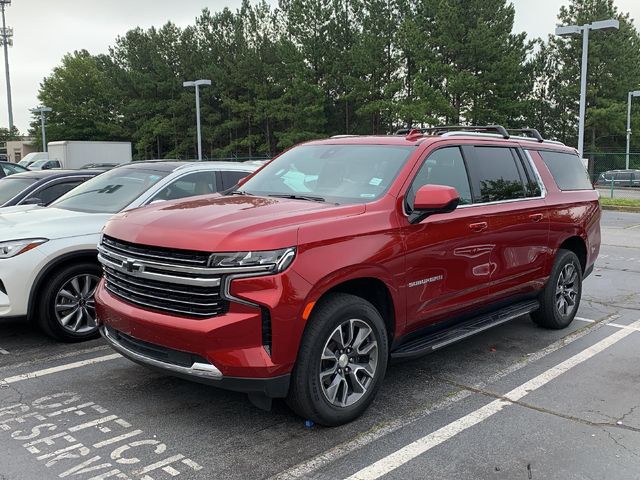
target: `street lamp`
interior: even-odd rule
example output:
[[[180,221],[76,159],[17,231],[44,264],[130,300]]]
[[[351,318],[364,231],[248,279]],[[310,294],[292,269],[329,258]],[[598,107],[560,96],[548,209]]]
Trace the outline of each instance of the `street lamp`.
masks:
[[[615,19],[608,19],[610,20],[597,21],[590,24],[566,26],[557,27],[555,33],[559,36],[565,36],[576,35],[582,33],[583,41],[582,52],[581,75],[580,110],[579,117],[579,132],[578,149],[580,157],[583,158],[584,148],[584,135],[586,104],[586,93],[587,73],[589,30],[603,30],[607,31],[619,29],[619,21]]]
[[[0,5],[2,20],[2,28],[0,32],[0,43],[4,49],[5,71],[6,77],[7,99],[9,125],[10,131],[14,128],[11,87],[8,54],[8,47],[13,45],[13,29],[6,26],[5,13],[5,8],[11,5],[11,0],[0,0]]]
[[[629,91],[628,96],[627,122],[626,141],[626,169],[629,169],[630,148],[631,126],[631,107],[632,97],[640,97],[640,91]]]
[[[202,159],[202,145],[201,130],[200,109],[200,105],[199,90],[200,86],[209,86],[212,84],[211,80],[197,80],[195,81],[185,81],[183,84],[184,87],[195,87],[197,125],[198,158],[200,162]]]
[[[46,134],[45,125],[45,113],[52,111],[52,108],[41,106],[30,110],[31,112],[35,114],[39,113],[41,122],[42,136],[43,152],[47,152]]]

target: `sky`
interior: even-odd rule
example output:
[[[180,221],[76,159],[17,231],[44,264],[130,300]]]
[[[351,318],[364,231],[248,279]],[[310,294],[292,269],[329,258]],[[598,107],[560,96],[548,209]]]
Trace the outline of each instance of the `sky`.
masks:
[[[14,46],[9,48],[9,54],[13,102],[14,122],[22,133],[26,133],[31,117],[29,109],[37,106],[37,92],[42,79],[48,75],[66,53],[84,48],[93,54],[106,53],[116,37],[137,26],[143,27],[160,26],[171,21],[182,27],[191,24],[204,7],[214,11],[227,7],[234,9],[240,5],[241,0],[22,0],[14,0],[6,10],[7,26],[14,28]],[[545,37],[555,29],[557,13],[564,0],[512,0],[516,9],[514,32],[526,31],[530,38]],[[8,126],[5,75],[0,63],[0,126]],[[630,13],[637,26],[640,19],[640,0],[615,0],[620,11]],[[275,5],[278,0],[268,0]]]

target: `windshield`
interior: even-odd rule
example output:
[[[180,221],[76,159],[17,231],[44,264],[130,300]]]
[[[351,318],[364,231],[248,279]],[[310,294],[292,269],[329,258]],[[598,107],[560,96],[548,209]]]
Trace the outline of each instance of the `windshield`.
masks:
[[[46,163],[48,162],[48,159],[42,159],[34,162],[29,166],[32,168],[36,168],[41,167]]]
[[[32,178],[24,178],[18,179],[9,177],[0,180],[0,206],[1,206],[23,191],[28,187],[38,181],[38,179]]]
[[[312,197],[334,203],[363,203],[377,199],[385,193],[410,155],[416,147],[373,145],[304,145],[289,150],[266,166],[257,174],[242,185],[241,190],[247,194],[265,196],[293,196]]]
[[[140,168],[132,166],[118,168],[102,174],[89,180],[70,191],[55,202],[50,206],[64,209],[92,213],[118,213],[163,178],[171,172]]]

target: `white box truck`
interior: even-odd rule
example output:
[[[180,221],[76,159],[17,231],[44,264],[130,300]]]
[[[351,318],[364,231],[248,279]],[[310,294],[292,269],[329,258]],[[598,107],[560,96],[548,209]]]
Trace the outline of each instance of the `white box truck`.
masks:
[[[105,141],[101,142],[87,141],[58,141],[48,143],[48,163],[41,167],[46,168],[80,169],[88,165],[112,165],[126,163],[132,161],[132,147],[130,142],[113,142]]]

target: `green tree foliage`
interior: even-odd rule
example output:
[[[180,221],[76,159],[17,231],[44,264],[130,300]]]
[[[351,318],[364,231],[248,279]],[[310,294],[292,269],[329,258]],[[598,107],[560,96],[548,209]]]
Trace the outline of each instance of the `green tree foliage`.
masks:
[[[549,136],[575,143],[581,39],[527,40],[525,33],[513,33],[514,7],[508,0],[279,0],[277,8],[262,0],[245,0],[237,10],[203,11],[192,25],[182,28],[170,23],[160,28],[133,29],[115,40],[107,55],[94,56],[85,51],[70,53],[41,85],[39,100],[54,110],[48,117],[48,140],[132,140],[136,158],[195,158],[196,144],[194,90],[182,87],[183,80],[212,79],[212,86],[201,88],[203,150],[207,157],[272,155],[302,141],[334,134],[383,134],[404,127],[436,125],[446,123],[478,124],[501,123],[511,127],[534,126]],[[592,35],[590,59],[588,137],[596,145],[624,138],[626,93],[640,85],[640,38],[628,16],[618,12],[612,0],[568,0],[568,6],[560,8],[559,23],[583,23],[615,16],[621,20],[620,32]],[[31,131],[39,137],[39,123],[34,121]]]
[[[571,0],[568,5],[561,8],[558,17],[559,24],[579,25],[616,17],[620,22],[620,30],[611,32],[591,31],[589,42],[589,62],[587,86],[587,109],[585,135],[585,150],[596,151],[599,146],[620,147],[625,143],[627,92],[638,89],[640,85],[640,38],[628,14],[620,13],[612,0]],[[579,82],[582,51],[582,36],[550,37],[548,46],[538,53],[541,75],[546,79],[544,83],[546,104],[540,111],[540,123],[545,122],[543,129],[570,144],[576,144],[580,86]]]

